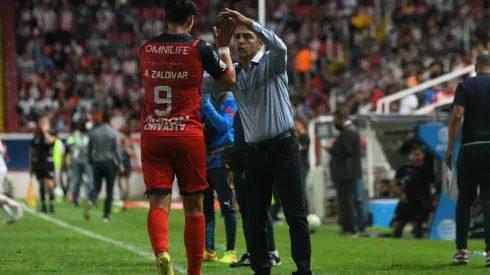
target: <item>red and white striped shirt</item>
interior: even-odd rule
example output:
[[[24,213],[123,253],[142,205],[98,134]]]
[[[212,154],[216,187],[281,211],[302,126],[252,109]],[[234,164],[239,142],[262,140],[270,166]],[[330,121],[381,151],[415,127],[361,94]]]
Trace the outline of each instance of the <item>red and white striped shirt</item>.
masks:
[[[120,115],[115,115],[111,120],[111,126],[117,130],[119,130],[125,127],[126,125],[126,120],[123,115],[118,114]]]
[[[137,74],[138,72],[138,63],[133,59],[129,60],[125,60],[123,64],[123,72],[125,75],[132,76]]]
[[[102,32],[106,32],[112,24],[114,24],[115,15],[112,11],[108,10],[101,10],[97,15],[97,29]]]
[[[48,10],[44,10],[37,14],[36,18],[40,27],[43,31],[43,32],[48,33],[55,31],[57,27],[57,16],[54,10],[52,9],[46,9]]]
[[[74,16],[73,18],[73,13],[70,9],[66,8],[60,10],[60,26],[61,30],[66,31],[73,31],[73,22]]]
[[[115,93],[119,96],[122,96],[122,94],[124,91],[124,79],[122,75],[119,74],[114,76],[114,80],[113,85]]]

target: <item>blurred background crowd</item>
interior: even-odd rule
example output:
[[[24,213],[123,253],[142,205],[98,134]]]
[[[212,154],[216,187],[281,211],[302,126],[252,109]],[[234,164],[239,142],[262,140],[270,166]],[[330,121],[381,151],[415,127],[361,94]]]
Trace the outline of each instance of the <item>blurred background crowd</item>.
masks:
[[[288,47],[288,68],[291,96],[296,117],[305,122],[312,117],[328,114],[340,103],[347,104],[352,114],[370,112],[380,98],[470,64],[476,52],[488,47],[490,24],[483,19],[489,14],[489,1],[431,0],[392,0],[267,0],[267,26],[283,38]],[[129,128],[133,131],[139,130],[139,116],[143,92],[139,77],[138,53],[142,44],[165,30],[162,0],[26,0],[17,2],[17,46],[19,85],[18,110],[23,131],[33,129],[40,114],[47,113],[54,120],[59,131],[68,131],[70,123],[90,112],[98,116],[106,108],[114,111],[113,126],[118,129]],[[257,19],[257,0],[197,0],[200,11],[193,34],[207,41],[212,41],[211,31],[217,14],[225,5],[242,12],[247,16]],[[407,114],[418,107],[452,97],[457,83],[451,82],[444,85],[437,85],[416,96],[412,95],[389,106],[394,111]]]

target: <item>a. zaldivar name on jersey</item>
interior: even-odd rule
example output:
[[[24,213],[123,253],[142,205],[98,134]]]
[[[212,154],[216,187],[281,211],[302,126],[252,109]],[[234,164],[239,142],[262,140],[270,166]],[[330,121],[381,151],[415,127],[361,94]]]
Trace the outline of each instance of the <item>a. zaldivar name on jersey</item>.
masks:
[[[147,70],[145,70],[145,72],[144,76],[146,77],[150,77],[154,79],[188,79],[188,72],[183,71],[179,72],[163,71],[157,71],[153,70],[150,72]]]

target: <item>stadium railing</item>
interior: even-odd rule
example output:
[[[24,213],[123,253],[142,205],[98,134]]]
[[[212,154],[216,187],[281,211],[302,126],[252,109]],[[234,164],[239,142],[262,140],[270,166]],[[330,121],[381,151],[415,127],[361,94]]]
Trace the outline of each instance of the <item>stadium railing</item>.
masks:
[[[409,95],[418,93],[426,90],[429,88],[442,83],[448,82],[454,79],[474,72],[474,65],[470,65],[461,69],[456,70],[441,76],[422,83],[416,86],[406,89],[400,91],[394,94],[385,97],[377,101],[376,114],[390,114],[390,104],[405,97]]]
[[[453,103],[454,97],[450,97],[452,98],[448,98],[435,103],[430,104],[418,109],[413,112],[414,115],[421,115],[428,114],[440,108],[445,106],[450,105]]]

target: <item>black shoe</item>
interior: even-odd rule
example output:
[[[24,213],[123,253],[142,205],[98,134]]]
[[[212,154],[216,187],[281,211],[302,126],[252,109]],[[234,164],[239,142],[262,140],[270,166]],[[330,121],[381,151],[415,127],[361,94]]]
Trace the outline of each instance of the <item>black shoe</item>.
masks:
[[[230,265],[231,268],[245,267],[249,267],[251,265],[250,260],[250,255],[247,253],[245,253],[238,262],[232,263]]]
[[[271,266],[274,267],[280,266],[281,264],[282,263],[280,258],[278,254],[277,257],[274,253],[270,253],[269,255],[271,263]]]
[[[42,205],[40,212],[43,213],[47,213],[47,206],[46,205]]]
[[[50,213],[54,214],[55,212],[55,207],[52,203],[50,206]]]

